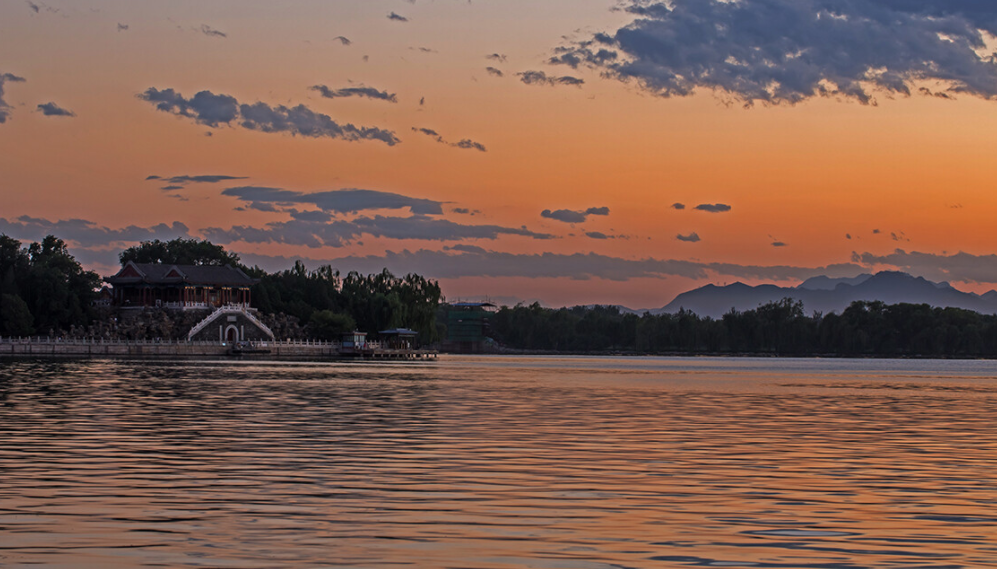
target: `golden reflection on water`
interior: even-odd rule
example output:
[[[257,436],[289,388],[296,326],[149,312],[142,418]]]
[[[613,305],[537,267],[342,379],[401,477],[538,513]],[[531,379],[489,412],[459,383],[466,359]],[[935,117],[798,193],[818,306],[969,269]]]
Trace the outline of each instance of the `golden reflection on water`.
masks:
[[[952,568],[997,566],[997,385],[990,362],[810,360],[449,357],[430,365],[308,365],[225,362],[0,361],[0,566],[5,567],[518,567],[561,568],[674,567]]]

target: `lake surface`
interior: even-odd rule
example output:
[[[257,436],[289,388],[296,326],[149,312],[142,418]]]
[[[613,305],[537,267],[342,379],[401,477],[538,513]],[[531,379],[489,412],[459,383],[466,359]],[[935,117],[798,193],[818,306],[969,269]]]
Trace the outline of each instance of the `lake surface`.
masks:
[[[434,363],[321,365],[284,363],[0,360],[0,567],[279,567],[628,568],[632,567],[903,568],[997,567],[997,362],[955,361],[501,357],[445,357]]]

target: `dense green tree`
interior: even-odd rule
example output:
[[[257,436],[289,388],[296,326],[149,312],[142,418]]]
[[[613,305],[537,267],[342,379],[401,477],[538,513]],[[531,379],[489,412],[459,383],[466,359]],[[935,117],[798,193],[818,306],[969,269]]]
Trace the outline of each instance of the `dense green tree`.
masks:
[[[378,331],[398,327],[408,327],[418,332],[422,343],[436,342],[440,338],[436,324],[436,312],[442,295],[438,283],[413,274],[400,278],[386,270],[370,275],[351,272],[344,277],[330,266],[322,266],[310,271],[298,260],[292,268],[271,274],[253,268],[249,272],[261,280],[252,288],[253,304],[264,313],[283,313],[296,317],[302,322],[311,323],[314,313],[321,311],[350,315],[358,329],[369,332],[376,338]]]
[[[19,294],[18,281],[24,278],[30,269],[30,259],[26,249],[22,249],[21,242],[6,235],[0,235],[0,293]]]
[[[343,335],[356,329],[356,324],[354,320],[350,315],[334,312],[330,310],[320,310],[312,313],[309,323],[309,330],[312,336],[318,339],[327,340],[339,340]]]
[[[169,241],[156,240],[144,242],[123,251],[119,256],[122,265],[128,262],[197,265],[240,266],[240,259],[237,254],[226,251],[222,246],[213,244],[205,240],[177,238]]]
[[[93,316],[92,304],[101,280],[96,273],[84,270],[71,254],[63,241],[51,235],[46,237],[39,243],[33,243],[23,249],[20,242],[5,235],[0,235],[0,292],[4,295],[3,308],[0,312],[0,329],[9,334],[25,334],[32,330],[43,333],[65,330],[74,325],[85,325]]]
[[[0,333],[7,336],[27,336],[34,333],[33,318],[31,313],[27,305],[20,297],[13,294],[0,294],[0,329]]]
[[[503,344],[516,349],[594,352],[683,353],[879,356],[997,356],[997,317],[956,308],[934,308],[925,304],[905,304],[887,305],[881,302],[857,301],[840,313],[805,315],[802,304],[790,298],[741,312],[732,310],[717,321],[684,310],[675,314],[645,315],[624,314],[614,307],[543,308],[538,304],[502,308],[492,319],[493,337]]]

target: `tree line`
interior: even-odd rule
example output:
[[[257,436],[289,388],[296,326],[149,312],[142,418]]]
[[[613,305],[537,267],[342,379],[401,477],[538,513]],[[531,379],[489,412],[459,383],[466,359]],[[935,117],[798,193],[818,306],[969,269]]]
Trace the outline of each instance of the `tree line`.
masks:
[[[357,329],[373,333],[391,328],[409,328],[418,332],[422,343],[433,343],[439,340],[435,317],[442,297],[438,283],[415,274],[398,277],[388,271],[367,275],[351,272],[344,277],[330,265],[308,270],[299,260],[292,268],[271,273],[257,267],[248,267],[241,263],[239,256],[205,240],[181,239],[148,241],[126,249],[118,255],[122,266],[128,262],[193,265],[231,265],[239,268],[258,281],[251,289],[252,305],[266,315],[283,314],[302,322],[311,338],[338,339],[343,333]],[[73,327],[84,327],[99,319],[112,316],[94,307],[102,280],[95,272],[84,270],[61,239],[49,235],[41,242],[23,247],[21,241],[0,234],[0,334],[8,336],[62,334]]]
[[[788,298],[750,310],[729,312],[718,320],[685,311],[661,315],[624,313],[615,307],[604,306],[551,309],[536,304],[502,308],[491,320],[491,335],[501,344],[515,349],[585,353],[603,352],[701,354],[737,354],[882,356],[997,357],[997,317],[956,308],[938,308],[923,304],[885,304],[881,302],[857,301],[840,313],[806,315],[802,303]],[[235,265],[260,281],[252,287],[252,305],[267,315],[286,315],[303,323],[310,337],[333,339],[354,328],[370,332],[401,327],[417,330],[423,343],[435,343],[445,334],[445,309],[439,284],[414,273],[399,278],[386,270],[366,276],[352,271],[344,276],[329,265],[310,270],[298,261],[289,269],[272,273],[242,264],[238,255],[203,240],[177,239],[170,241],[148,241],[122,251],[120,262],[210,265]],[[0,334],[7,336],[60,334],[74,326],[82,327],[109,315],[94,306],[101,280],[95,272],[84,270],[61,239],[52,236],[28,245],[0,234]]]
[[[801,302],[788,298],[744,311],[732,310],[719,319],[699,316],[689,311],[661,315],[624,313],[615,307],[605,306],[550,309],[536,304],[500,309],[492,321],[492,334],[503,345],[524,350],[588,353],[599,352],[678,354],[747,354],[793,356],[815,355],[925,357],[997,357],[997,317],[957,308],[940,308],[922,304],[887,304],[877,301],[856,301],[840,313],[806,315]]]

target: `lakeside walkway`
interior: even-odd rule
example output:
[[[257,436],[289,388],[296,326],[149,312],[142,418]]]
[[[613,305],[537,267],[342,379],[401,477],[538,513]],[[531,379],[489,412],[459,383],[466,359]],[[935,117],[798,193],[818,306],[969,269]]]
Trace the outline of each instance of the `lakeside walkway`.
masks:
[[[295,340],[252,342],[222,342],[175,340],[109,340],[101,338],[55,338],[43,336],[27,337],[0,337],[0,356],[51,357],[91,357],[100,358],[133,357],[192,358],[251,357],[261,359],[304,360],[435,360],[438,354],[435,350],[395,349],[384,347],[378,342],[369,342],[362,348],[345,347],[339,342],[312,340]]]

